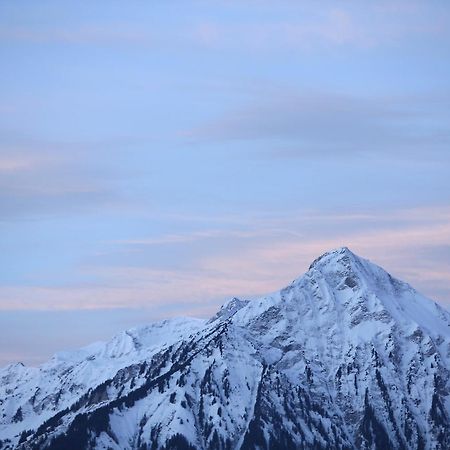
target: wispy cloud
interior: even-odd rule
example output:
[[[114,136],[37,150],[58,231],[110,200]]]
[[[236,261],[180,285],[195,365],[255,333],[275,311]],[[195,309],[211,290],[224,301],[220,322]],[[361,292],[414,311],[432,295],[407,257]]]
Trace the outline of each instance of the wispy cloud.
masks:
[[[369,98],[323,93],[303,94],[293,90],[267,97],[263,100],[256,100],[249,106],[231,111],[218,118],[182,134],[187,138],[196,141],[208,141],[254,140],[261,142],[269,140],[276,143],[273,154],[279,156],[295,156],[308,157],[357,155],[362,154],[366,155],[383,153],[395,156],[427,158],[434,156],[448,156],[447,148],[450,142],[450,128],[445,123],[445,119],[448,115],[442,107],[450,105],[450,96],[445,92],[438,98],[433,94],[428,97],[399,97]],[[439,112],[434,110],[437,104],[441,105]]]
[[[8,137],[4,135],[0,141],[0,203],[0,221],[7,221],[14,220],[20,217],[32,217],[79,211],[103,204],[111,204],[117,196],[104,176],[104,169],[100,168],[100,161],[92,158],[89,147],[85,148],[84,144],[70,143],[46,142],[45,140]]]
[[[208,230],[196,231],[188,233],[171,234],[150,238],[131,239],[118,241],[114,242],[120,245],[152,246],[153,245],[180,244],[204,240],[227,238],[238,238],[242,239],[249,238],[255,238],[258,234],[253,231],[231,230],[223,230]],[[263,235],[264,231],[260,231],[259,235]]]
[[[32,158],[16,157],[12,156],[12,157],[0,157],[0,173],[8,173],[20,171],[29,170],[36,166],[36,160]]]
[[[82,24],[75,26],[73,25],[65,27],[43,27],[35,28],[22,26],[8,27],[3,27],[0,33],[0,40],[26,42],[38,44],[52,43],[67,44],[90,45],[98,45],[102,46],[109,45],[140,45],[151,46],[153,42],[153,35],[148,28],[138,28],[122,23],[110,23],[103,26]]]

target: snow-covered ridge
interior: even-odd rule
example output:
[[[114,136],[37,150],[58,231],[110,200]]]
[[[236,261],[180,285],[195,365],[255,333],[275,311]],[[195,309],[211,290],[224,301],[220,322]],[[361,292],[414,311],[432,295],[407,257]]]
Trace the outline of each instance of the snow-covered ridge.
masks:
[[[450,449],[450,313],[372,263],[357,256],[345,247],[325,253],[314,261],[305,274],[277,293],[251,301],[232,298],[211,320],[175,319],[125,331],[108,342],[94,344],[76,351],[59,353],[39,368],[27,368],[19,363],[0,370],[0,449],[35,449],[84,448],[101,449],[182,448],[217,449],[282,448],[408,448]]]

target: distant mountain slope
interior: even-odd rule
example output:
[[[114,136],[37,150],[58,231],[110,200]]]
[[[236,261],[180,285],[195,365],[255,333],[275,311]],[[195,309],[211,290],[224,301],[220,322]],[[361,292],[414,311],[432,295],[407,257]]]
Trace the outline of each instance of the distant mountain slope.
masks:
[[[61,353],[39,368],[27,368],[17,363],[0,370],[0,449],[262,449],[450,449],[450,314],[407,284],[393,278],[381,268],[355,255],[345,247],[325,254],[313,262],[307,273],[279,292],[254,301],[231,300],[211,320],[177,319],[127,331],[105,344],[96,344],[74,352]]]

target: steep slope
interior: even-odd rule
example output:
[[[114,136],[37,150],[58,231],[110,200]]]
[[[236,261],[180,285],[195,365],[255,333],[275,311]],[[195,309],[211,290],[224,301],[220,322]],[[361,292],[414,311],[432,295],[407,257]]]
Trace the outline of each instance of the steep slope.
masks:
[[[37,369],[14,365],[0,371],[0,438],[4,449],[166,449],[349,448],[450,449],[450,314],[435,303],[425,298],[408,285],[393,278],[379,267],[355,255],[345,247],[323,255],[312,263],[307,273],[279,292],[250,302],[233,298],[209,321],[180,319],[126,332],[106,344],[97,344],[76,352],[60,354],[47,364]]]

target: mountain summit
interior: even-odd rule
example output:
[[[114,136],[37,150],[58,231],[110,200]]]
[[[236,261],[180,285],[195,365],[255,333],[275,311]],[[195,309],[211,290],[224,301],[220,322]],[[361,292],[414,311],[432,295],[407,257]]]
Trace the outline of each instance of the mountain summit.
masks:
[[[125,331],[106,343],[89,346],[74,352],[61,352],[37,369],[16,364],[0,370],[0,449],[70,449],[138,450],[165,449],[450,449],[450,313],[370,262],[357,256],[345,247],[326,253],[315,260],[305,274],[277,293],[250,302],[232,298],[211,320],[175,319]]]

